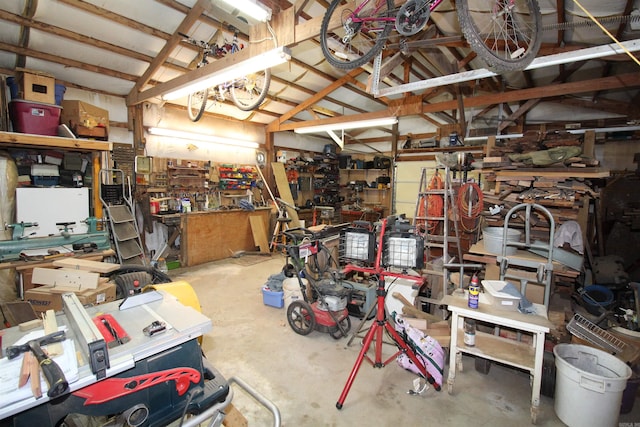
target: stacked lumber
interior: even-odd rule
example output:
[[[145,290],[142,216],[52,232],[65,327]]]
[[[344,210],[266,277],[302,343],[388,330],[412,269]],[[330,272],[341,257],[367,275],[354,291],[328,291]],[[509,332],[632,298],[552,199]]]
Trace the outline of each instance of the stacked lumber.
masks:
[[[501,215],[492,215],[485,218],[488,224],[499,226],[504,222],[502,216],[512,207],[521,203],[535,203],[547,207],[551,212],[557,225],[568,220],[577,220],[581,208],[585,207],[585,201],[598,196],[598,192],[591,185],[590,179],[606,178],[610,174],[595,167],[598,161],[584,156],[567,157],[555,164],[534,167],[519,161],[510,160],[546,150],[554,151],[561,147],[582,147],[583,136],[561,131],[546,132],[540,131],[528,131],[520,138],[496,141],[487,147],[487,155],[483,160],[483,176],[487,184],[484,191],[485,214],[490,206],[504,206]]]
[[[487,226],[502,226],[504,222],[504,217],[511,208],[522,203],[535,203],[546,207],[553,217],[556,227],[569,220],[580,222],[582,227],[586,226],[580,217],[581,210],[588,208],[589,200],[586,196],[593,194],[593,190],[585,183],[571,178],[563,179],[540,176],[530,176],[525,179],[498,181],[500,190],[497,194],[492,191],[484,192],[484,199],[485,209],[483,210],[484,220]],[[540,238],[547,241],[549,230],[548,220],[538,212],[534,212],[530,221],[534,233],[538,233]],[[514,218],[509,222],[518,228],[524,226],[525,218]],[[497,205],[504,207],[498,214],[490,215],[488,207]],[[543,187],[537,187],[538,183],[542,183]]]

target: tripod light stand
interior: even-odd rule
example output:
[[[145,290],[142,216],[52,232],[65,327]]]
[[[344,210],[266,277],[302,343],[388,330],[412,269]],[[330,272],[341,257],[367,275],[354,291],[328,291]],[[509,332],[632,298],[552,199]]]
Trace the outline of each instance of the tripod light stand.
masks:
[[[379,248],[374,267],[361,267],[349,265],[345,267],[345,273],[352,271],[359,271],[377,275],[379,279],[376,291],[377,304],[376,311],[376,316],[363,341],[363,345],[336,405],[337,409],[341,409],[362,363],[365,358],[376,368],[383,368],[401,352],[406,354],[419,370],[423,377],[439,391],[441,387],[427,371],[422,361],[418,358],[413,350],[393,327],[387,318],[385,311],[384,302],[387,292],[385,288],[385,276],[398,277],[416,281],[416,277],[384,270],[381,266],[381,261],[383,249],[384,236],[387,223],[386,218],[382,223]],[[382,361],[383,332],[385,329],[397,346],[399,350],[387,360]],[[367,355],[369,348],[375,340],[375,359],[373,360]]]

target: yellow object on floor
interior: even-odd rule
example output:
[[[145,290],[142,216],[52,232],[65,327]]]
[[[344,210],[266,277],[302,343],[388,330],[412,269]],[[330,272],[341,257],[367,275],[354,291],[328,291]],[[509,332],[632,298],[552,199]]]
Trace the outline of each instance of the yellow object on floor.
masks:
[[[180,303],[193,308],[199,312],[201,312],[201,307],[197,295],[189,283],[185,281],[178,281],[174,282],[150,285],[146,288],[157,290],[164,290],[177,298]]]

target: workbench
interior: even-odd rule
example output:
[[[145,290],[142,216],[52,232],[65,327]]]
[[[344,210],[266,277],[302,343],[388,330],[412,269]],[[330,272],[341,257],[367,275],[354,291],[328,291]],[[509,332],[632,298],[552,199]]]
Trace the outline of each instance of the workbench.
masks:
[[[195,393],[190,399],[190,410],[204,411],[213,404],[224,406],[230,402],[228,382],[203,359],[198,341],[199,337],[211,330],[212,321],[196,310],[180,303],[173,295],[161,290],[137,295],[123,301],[140,304],[120,311],[121,300],[85,309],[90,319],[100,315],[111,315],[126,332],[130,340],[108,349],[109,363],[105,378],[98,381],[88,362],[88,348],[83,348],[66,314],[62,312],[55,316],[60,329],[66,329],[65,345],[71,345],[71,359],[77,358],[77,370],[69,379],[69,392],[50,401],[43,386],[43,396],[39,399],[33,398],[29,384],[18,389],[18,377],[22,355],[10,361],[6,358],[0,359],[0,388],[4,397],[0,407],[0,419],[11,417],[12,425],[55,425],[70,413],[97,416],[120,414],[137,405],[146,405],[148,412],[149,425],[166,425],[165,421],[180,418],[188,393]],[[3,331],[2,344],[3,349],[18,342],[25,334],[17,326]],[[158,320],[166,324],[166,331],[150,336],[144,335],[143,328]],[[18,365],[14,376],[6,369],[8,364]],[[64,367],[58,355],[55,359],[64,371],[73,369]]]
[[[545,334],[554,326],[546,317],[546,311],[543,305],[535,304],[536,314],[526,314],[499,308],[490,304],[484,293],[480,293],[479,307],[475,309],[469,308],[467,296],[459,292],[445,296],[441,303],[447,305],[452,314],[450,345],[449,370],[447,382],[448,392],[452,394],[457,370],[462,371],[462,354],[465,353],[528,371],[532,377],[531,412],[532,424],[536,422],[540,400],[540,396],[545,338]],[[476,331],[474,346],[467,346],[464,342],[464,322],[465,318],[488,323],[500,327],[509,328],[530,336],[531,343],[524,342]]]
[[[258,216],[263,229],[268,242],[270,238],[270,221],[271,207],[259,207],[252,211],[247,211],[240,209],[216,210],[164,215],[154,215],[155,219],[169,225],[175,226],[180,238],[180,257],[183,266],[192,266],[208,262],[231,257],[235,253],[239,251],[256,251],[256,242],[255,244],[249,216]],[[169,239],[175,241],[177,234]]]

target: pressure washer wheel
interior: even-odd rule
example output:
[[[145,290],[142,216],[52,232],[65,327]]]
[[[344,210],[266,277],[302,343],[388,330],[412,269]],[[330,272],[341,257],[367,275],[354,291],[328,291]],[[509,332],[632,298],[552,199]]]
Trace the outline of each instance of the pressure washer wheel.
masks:
[[[291,302],[287,310],[287,320],[292,329],[297,333],[301,335],[308,335],[316,328],[316,322],[315,315],[310,305],[304,301],[299,300]]]

